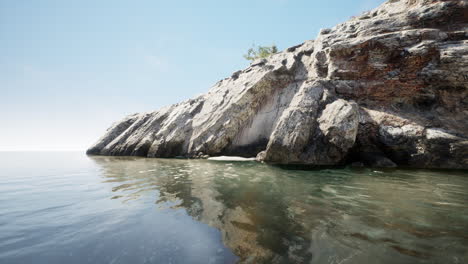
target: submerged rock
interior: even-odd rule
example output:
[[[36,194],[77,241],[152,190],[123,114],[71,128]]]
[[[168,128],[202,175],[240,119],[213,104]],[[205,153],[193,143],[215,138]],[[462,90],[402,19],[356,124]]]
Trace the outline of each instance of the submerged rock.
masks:
[[[264,59],[255,61],[248,67],[217,83],[205,95],[152,112],[132,115],[113,125],[107,132],[87,153],[98,155],[127,155],[153,157],[171,157],[182,156],[195,158],[220,155],[251,157],[257,156],[257,160],[274,163],[289,164],[331,165],[358,162],[366,165],[386,167],[401,166],[432,168],[468,168],[468,18],[468,2],[460,0],[391,0],[373,10],[333,28],[322,30],[316,40],[310,40]]]

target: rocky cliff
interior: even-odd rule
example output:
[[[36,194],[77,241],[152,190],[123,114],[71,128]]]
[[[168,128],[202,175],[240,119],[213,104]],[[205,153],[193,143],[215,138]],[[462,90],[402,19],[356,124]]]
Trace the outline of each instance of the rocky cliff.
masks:
[[[365,13],[333,28],[322,30],[316,40],[310,40],[264,59],[252,62],[250,66],[215,84],[208,93],[193,99],[148,113],[131,115],[109,128],[107,133],[86,153],[100,155],[128,155],[154,157],[195,157],[223,155],[257,156],[258,161],[285,164],[334,165],[351,163],[385,167],[400,166],[427,168],[468,168],[468,0],[390,0],[374,10]]]

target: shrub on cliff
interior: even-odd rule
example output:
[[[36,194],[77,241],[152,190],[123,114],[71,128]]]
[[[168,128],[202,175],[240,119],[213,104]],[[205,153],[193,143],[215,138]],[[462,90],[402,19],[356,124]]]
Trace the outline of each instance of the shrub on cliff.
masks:
[[[260,46],[256,47],[255,45],[246,52],[248,53],[244,55],[244,58],[251,61],[261,58],[261,59],[269,57],[269,56],[278,52],[277,46],[273,44],[272,46]]]

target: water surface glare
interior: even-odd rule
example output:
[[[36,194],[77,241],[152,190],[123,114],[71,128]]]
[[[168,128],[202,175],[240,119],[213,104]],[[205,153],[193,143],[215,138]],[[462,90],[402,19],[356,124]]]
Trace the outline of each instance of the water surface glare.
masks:
[[[89,157],[77,152],[0,152],[0,263],[259,263],[468,263],[468,173],[464,171],[349,169],[328,169],[302,170],[278,167],[252,162],[234,162],[106,157]]]

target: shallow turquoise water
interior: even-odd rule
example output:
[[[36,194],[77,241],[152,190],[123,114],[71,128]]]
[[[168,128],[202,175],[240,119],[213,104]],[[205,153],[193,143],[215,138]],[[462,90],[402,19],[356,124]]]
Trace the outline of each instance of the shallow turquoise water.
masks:
[[[0,154],[0,263],[307,263],[468,263],[468,173],[464,171],[395,170],[359,169],[330,169],[302,170],[270,166],[253,162],[221,162],[201,160],[173,160],[134,158],[89,157],[77,152],[4,152]]]

